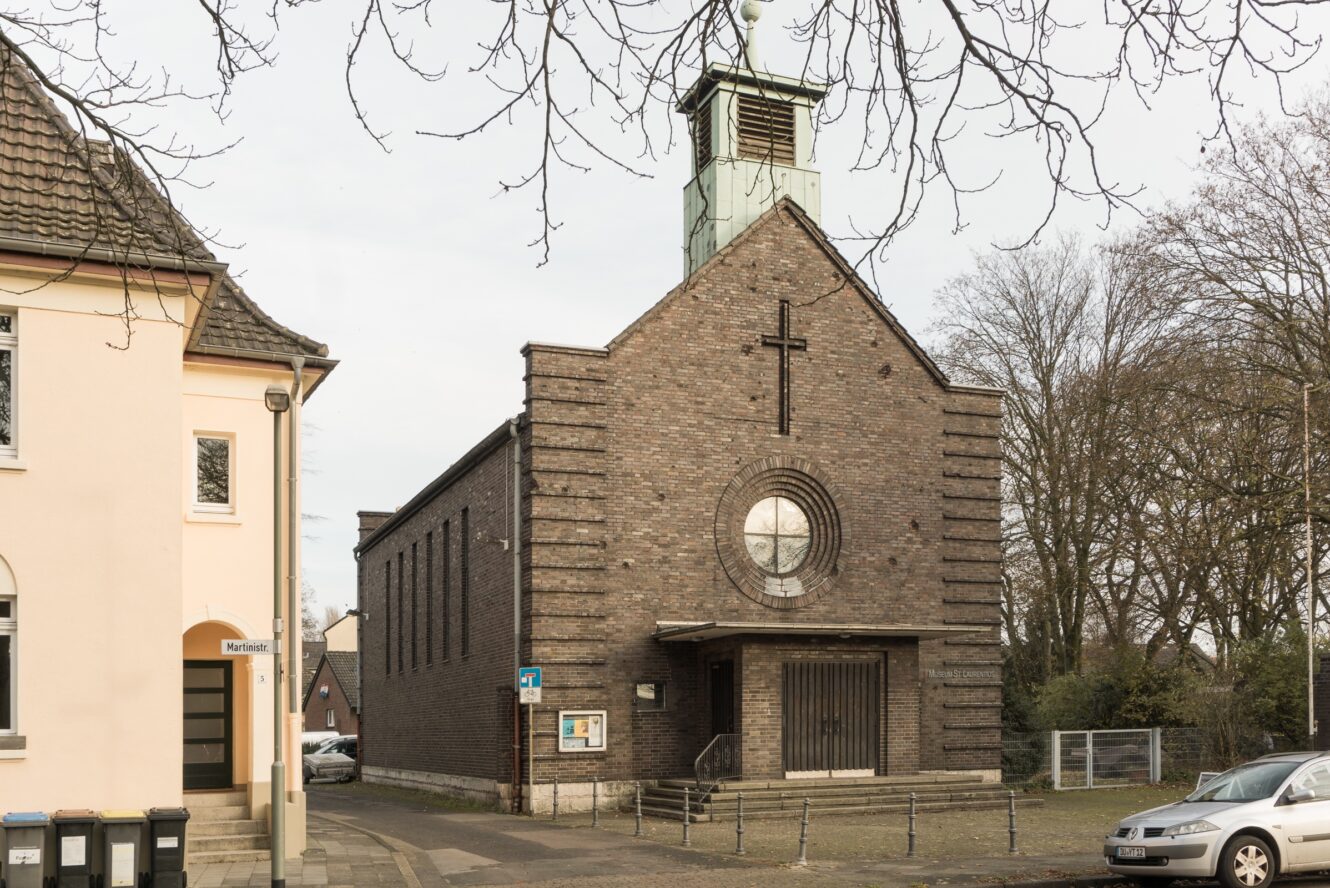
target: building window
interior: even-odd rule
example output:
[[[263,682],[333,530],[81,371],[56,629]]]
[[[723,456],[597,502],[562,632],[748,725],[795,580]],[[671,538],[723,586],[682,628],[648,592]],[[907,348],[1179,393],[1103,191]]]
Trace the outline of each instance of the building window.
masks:
[[[335,721],[335,711],[329,708],[326,712],[326,727],[329,729],[335,729],[336,726]]]
[[[234,510],[233,497],[233,449],[231,437],[212,434],[196,433],[195,438],[195,494],[194,507],[196,511],[229,512]]]
[[[418,669],[418,620],[419,608],[417,580],[418,576],[418,552],[417,543],[413,542],[411,546],[411,552],[412,558],[411,569],[411,665],[413,670]]]
[[[401,674],[404,670],[404,569],[404,553],[400,551],[397,555],[397,631],[396,635],[397,645],[397,671]]]
[[[797,504],[783,496],[771,496],[760,500],[749,512],[744,525],[744,537],[749,555],[762,570],[774,576],[787,575],[797,570],[803,563],[809,550],[811,539],[808,517]]]
[[[461,573],[460,587],[461,621],[461,653],[463,657],[469,656],[469,508],[464,508],[461,513],[460,567]]]
[[[8,313],[0,313],[0,456],[9,457],[15,456],[17,450],[16,427],[16,364],[17,332],[15,315]]]
[[[640,710],[666,710],[665,693],[665,683],[661,681],[639,681],[634,684],[634,694],[633,705]]]
[[[16,596],[0,597],[0,734],[16,732],[16,659],[17,609]],[[3,562],[0,562],[0,570],[3,570]]]
[[[442,620],[441,627],[442,649],[442,656],[445,661],[450,657],[451,605],[451,521],[445,521],[442,530]]]
[[[385,583],[384,587],[385,593],[384,623],[385,641],[385,674],[392,675],[392,655],[391,638],[392,614],[391,601],[392,579],[392,568],[391,557],[385,563]]]
[[[425,606],[425,661],[427,666],[432,665],[433,647],[433,531],[426,533]]]

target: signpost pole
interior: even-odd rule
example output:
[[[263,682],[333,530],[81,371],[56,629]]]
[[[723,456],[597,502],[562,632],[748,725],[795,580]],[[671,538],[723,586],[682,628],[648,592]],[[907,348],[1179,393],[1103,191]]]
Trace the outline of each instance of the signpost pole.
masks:
[[[528,750],[528,800],[529,815],[534,817],[534,788],[535,784],[534,763],[534,704],[527,704]]]

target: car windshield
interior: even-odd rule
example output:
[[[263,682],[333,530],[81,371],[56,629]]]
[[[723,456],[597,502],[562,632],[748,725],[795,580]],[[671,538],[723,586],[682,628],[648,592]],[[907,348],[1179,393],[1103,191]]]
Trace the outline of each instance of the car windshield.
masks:
[[[1186,802],[1246,802],[1269,798],[1274,795],[1292,772],[1301,763],[1294,761],[1279,761],[1257,762],[1246,764],[1225,772],[1202,786],[1185,798]]]
[[[312,754],[327,754],[333,751],[333,747],[337,745],[341,742],[341,738],[337,737],[333,737],[323,742],[314,750]]]

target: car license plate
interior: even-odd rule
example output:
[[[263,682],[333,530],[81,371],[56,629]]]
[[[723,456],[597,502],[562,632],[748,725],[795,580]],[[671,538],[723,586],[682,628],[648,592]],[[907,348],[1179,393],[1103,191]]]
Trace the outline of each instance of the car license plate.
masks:
[[[1146,856],[1146,848],[1138,846],[1119,846],[1116,851],[1116,856],[1120,859],[1144,859]]]

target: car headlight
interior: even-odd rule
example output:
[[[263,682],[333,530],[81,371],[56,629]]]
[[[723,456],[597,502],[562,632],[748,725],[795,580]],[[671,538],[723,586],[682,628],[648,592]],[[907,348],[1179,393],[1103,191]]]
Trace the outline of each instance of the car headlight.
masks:
[[[1195,820],[1167,827],[1162,832],[1163,837],[1189,835],[1218,830],[1217,826],[1207,820]]]

